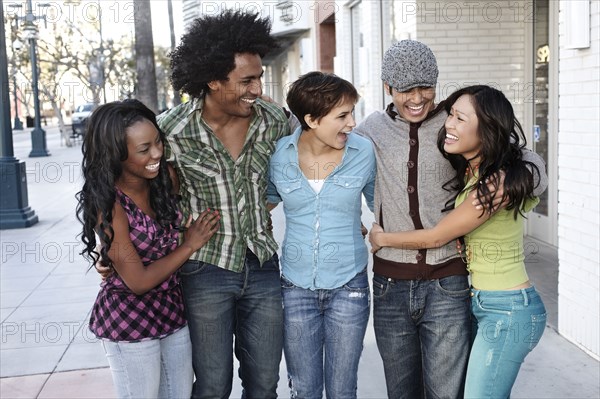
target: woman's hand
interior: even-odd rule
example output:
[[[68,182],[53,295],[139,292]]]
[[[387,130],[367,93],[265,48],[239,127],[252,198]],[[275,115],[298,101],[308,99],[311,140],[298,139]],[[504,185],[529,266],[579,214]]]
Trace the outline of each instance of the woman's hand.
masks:
[[[371,251],[372,253],[376,253],[382,246],[381,247],[379,239],[381,233],[385,233],[382,227],[376,223],[373,223],[372,228],[369,234],[369,241],[371,245]]]
[[[193,253],[202,247],[203,247],[219,228],[220,213],[216,210],[212,211],[209,208],[201,213],[197,219],[193,222],[192,220],[191,214],[185,226],[184,239],[183,245],[190,247]]]

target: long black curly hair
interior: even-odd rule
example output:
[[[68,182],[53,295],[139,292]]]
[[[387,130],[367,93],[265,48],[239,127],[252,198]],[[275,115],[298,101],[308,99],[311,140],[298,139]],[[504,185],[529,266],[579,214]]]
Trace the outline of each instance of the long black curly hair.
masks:
[[[180,44],[170,55],[171,75],[171,82],[175,90],[184,92],[195,98],[199,98],[208,92],[208,83],[212,81],[224,81],[235,67],[235,55],[242,53],[258,54],[261,58],[269,52],[278,47],[276,39],[270,35],[271,23],[268,18],[259,18],[258,14],[243,12],[239,10],[226,10],[216,16],[206,15],[195,19],[187,32],[182,36]]]
[[[495,175],[501,170],[505,172],[503,201],[508,198],[507,210],[514,210],[515,220],[521,211],[524,200],[534,197],[533,192],[534,184],[532,172],[539,173],[536,165],[522,159],[522,150],[526,145],[526,141],[521,125],[515,116],[512,105],[502,92],[489,86],[483,85],[475,85],[460,89],[449,96],[443,103],[448,114],[453,105],[462,95],[469,95],[478,120],[478,127],[477,132],[481,140],[480,161],[478,168],[477,191],[477,198],[484,204],[486,209],[493,209],[492,204],[496,193],[491,194],[486,181]],[[464,178],[467,170],[469,160],[458,154],[449,154],[444,151],[444,141],[446,137],[446,130],[444,126],[439,133],[437,146],[441,152],[451,163],[457,172],[456,176],[443,186],[448,189],[454,190],[458,193],[464,189],[467,183]],[[454,198],[446,203],[446,210],[453,208]],[[532,168],[530,172],[528,165]]]
[[[92,114],[88,123],[82,147],[83,156],[82,171],[84,182],[82,190],[76,194],[78,202],[76,211],[78,220],[83,224],[81,239],[85,247],[81,254],[91,262],[92,266],[100,260],[100,265],[113,267],[111,259],[108,255],[113,239],[112,219],[116,196],[115,184],[122,173],[122,162],[128,158],[126,130],[136,123],[145,120],[150,121],[157,129],[164,145],[165,136],[158,126],[154,113],[138,100],[124,100],[105,104],[97,108]],[[170,196],[172,186],[166,161],[163,155],[160,162],[159,173],[156,178],[149,180],[150,190],[150,206],[156,214],[156,219],[161,225],[166,226],[176,221],[177,213]],[[100,253],[97,252],[96,234],[100,238],[101,248]]]

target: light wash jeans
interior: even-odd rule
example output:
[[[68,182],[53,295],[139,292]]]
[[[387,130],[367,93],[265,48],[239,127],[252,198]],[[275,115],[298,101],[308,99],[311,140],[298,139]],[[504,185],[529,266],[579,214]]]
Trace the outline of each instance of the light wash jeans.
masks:
[[[297,287],[283,276],[281,280],[284,308],[284,347],[291,397],[305,399],[322,398],[324,384],[327,397],[338,399],[357,398],[357,372],[370,310],[370,294],[366,269],[340,288],[311,290]]]
[[[176,332],[161,339],[155,339],[138,342],[116,342],[105,339],[101,340],[111,371],[116,392],[118,398],[174,398],[189,398],[191,394],[193,381],[193,374],[191,352],[191,344],[188,327],[186,326]]]
[[[542,301],[534,287],[525,289],[509,291],[490,291],[472,290],[472,305],[474,336],[474,340],[468,365],[465,390],[465,398],[508,398],[522,363],[527,355],[538,343],[545,329],[546,321],[546,310]]]
[[[374,326],[378,349],[383,361],[388,397],[392,399],[404,398],[409,399],[425,397],[454,399],[462,396],[471,338],[471,318],[469,306],[469,286],[467,276],[457,275],[434,280],[396,280],[375,274],[373,280],[374,316]]]
[[[187,317],[192,341],[193,365],[196,377],[192,394],[192,398],[229,398],[232,389],[233,369],[233,350],[240,364],[238,374],[242,382],[242,398],[263,399],[276,398],[283,341],[283,316],[279,264],[277,254],[262,264],[252,252],[248,250],[242,272],[237,273],[204,262],[188,261],[180,269]]]

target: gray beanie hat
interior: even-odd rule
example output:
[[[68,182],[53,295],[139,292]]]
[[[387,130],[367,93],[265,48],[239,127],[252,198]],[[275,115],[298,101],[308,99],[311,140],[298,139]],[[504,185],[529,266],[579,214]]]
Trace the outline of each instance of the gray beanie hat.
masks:
[[[435,87],[438,76],[438,69],[436,59],[430,48],[421,42],[413,40],[402,40],[392,45],[386,52],[383,59],[381,77],[382,81],[400,92],[407,91],[415,87]]]

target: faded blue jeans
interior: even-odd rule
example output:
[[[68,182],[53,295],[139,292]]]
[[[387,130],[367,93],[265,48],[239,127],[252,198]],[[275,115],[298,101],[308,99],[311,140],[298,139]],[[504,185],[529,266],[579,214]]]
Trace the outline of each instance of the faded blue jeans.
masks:
[[[194,383],[192,398],[227,398],[231,395],[233,372],[233,340],[235,336],[235,354],[240,364],[238,372],[242,382],[243,398],[258,399],[275,398],[278,383],[283,341],[283,312],[278,258],[276,254],[261,266],[258,259],[251,251],[247,251],[244,269],[240,274],[204,262],[188,261],[182,267],[180,272],[192,344],[193,364],[196,379]]]
[[[370,310],[370,294],[367,273],[365,269],[340,288],[311,290],[297,287],[283,276],[281,280],[284,305],[284,350],[288,372],[288,379],[292,398],[312,399],[322,398],[324,385],[327,398],[343,399],[357,397],[357,372]]]
[[[101,340],[111,371],[116,392],[118,398],[126,399],[147,398],[189,398],[192,389],[193,377],[191,354],[191,345],[188,327],[185,326],[179,330],[163,338],[151,339],[139,342],[118,342],[105,339]]]
[[[465,398],[508,398],[520,368],[526,356],[538,343],[545,329],[546,321],[546,310],[540,297],[533,286],[526,289],[506,291],[490,291],[472,290],[472,302],[471,306],[473,315],[474,340],[468,365],[465,389]]]
[[[375,274],[373,280],[374,326],[378,348],[383,361],[388,397],[392,399],[405,398],[409,399],[425,397],[430,398],[455,398],[462,397],[470,344],[471,321],[469,305],[469,286],[467,276],[451,276],[436,280],[396,280]]]

